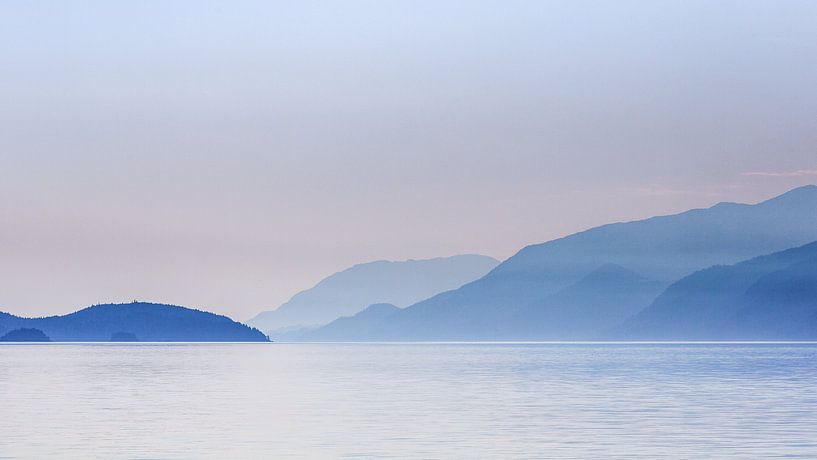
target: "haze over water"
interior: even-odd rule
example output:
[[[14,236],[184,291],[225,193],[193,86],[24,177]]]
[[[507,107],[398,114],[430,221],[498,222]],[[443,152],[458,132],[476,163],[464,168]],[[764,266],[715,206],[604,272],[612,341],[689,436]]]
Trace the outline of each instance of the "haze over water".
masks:
[[[0,393],[3,397],[0,421],[0,458],[320,458],[324,457],[475,458],[712,458],[817,457],[817,397],[812,389],[817,378],[817,344],[288,344],[72,345],[0,345]]]

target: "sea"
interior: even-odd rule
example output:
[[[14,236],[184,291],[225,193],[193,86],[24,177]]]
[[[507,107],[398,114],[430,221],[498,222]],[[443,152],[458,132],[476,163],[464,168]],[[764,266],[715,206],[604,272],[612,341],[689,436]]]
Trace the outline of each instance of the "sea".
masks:
[[[550,343],[140,344],[0,344],[0,459],[161,459],[402,458],[414,459],[710,459],[817,458],[817,343]]]

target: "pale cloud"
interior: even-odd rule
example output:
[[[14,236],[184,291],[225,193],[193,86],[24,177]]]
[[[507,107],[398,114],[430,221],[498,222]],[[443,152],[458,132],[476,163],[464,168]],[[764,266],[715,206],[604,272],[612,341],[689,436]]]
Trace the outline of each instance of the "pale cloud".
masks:
[[[788,171],[759,171],[745,172],[741,174],[742,176],[765,177],[796,177],[817,176],[817,169],[798,169],[800,170]]]
[[[684,196],[721,197],[726,193],[741,188],[737,185],[728,183],[715,185],[687,187],[669,187],[656,184],[647,185],[635,187],[626,187],[623,189],[637,195],[654,196]]]

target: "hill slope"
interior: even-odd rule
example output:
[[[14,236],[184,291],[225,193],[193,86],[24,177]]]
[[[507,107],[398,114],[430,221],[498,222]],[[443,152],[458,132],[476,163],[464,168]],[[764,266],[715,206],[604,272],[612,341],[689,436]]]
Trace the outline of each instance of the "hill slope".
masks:
[[[110,341],[114,334],[123,333],[133,334],[140,341],[160,342],[245,341],[254,342],[267,341],[266,336],[257,330],[236,322],[225,316],[177,306],[159,304],[134,302],[129,304],[108,304],[92,306],[67,315],[38,318],[23,318],[8,314],[0,314],[0,327],[9,330],[23,328],[35,328],[41,330],[54,341]]]
[[[388,302],[401,308],[444,291],[457,288],[484,275],[500,262],[492,258],[479,255],[460,255],[451,257],[422,260],[410,260],[398,262],[382,261],[360,264],[325,278],[312,288],[301,292],[275,310],[261,313],[247,322],[265,332],[285,328],[297,328],[324,325],[340,317],[353,315],[369,305]]]
[[[817,338],[817,242],[804,246],[756,258],[730,266],[717,266],[699,271],[673,284],[646,309],[624,324],[615,334],[618,338],[656,340],[797,340]]]
[[[664,286],[695,271],[717,264],[726,264],[804,244],[817,239],[817,186],[805,186],[756,205],[722,203],[706,209],[697,209],[678,214],[625,223],[610,224],[541,244],[526,247],[482,278],[458,289],[440,294],[393,314],[384,325],[379,339],[424,340],[514,339],[528,336],[537,323],[516,330],[513,319],[518,311],[535,309],[537,305],[549,306],[548,297],[578,282],[593,271],[607,264],[614,264]],[[586,331],[563,329],[553,338],[580,338]],[[608,308],[627,309],[625,305],[614,304]],[[546,325],[539,324],[541,332],[546,330]],[[549,338],[549,334],[541,333],[540,338]],[[585,296],[592,297],[593,293],[588,291]]]
[[[378,327],[382,321],[401,309],[391,304],[374,304],[350,317],[342,317],[316,330],[308,331],[299,336],[294,340],[301,341],[344,341],[351,337],[357,336],[366,337],[371,337],[371,330]]]
[[[411,340],[433,340],[446,334],[460,338],[471,338],[466,335],[479,321],[482,332],[479,340],[577,340],[594,338],[599,332],[617,325],[649,304],[661,290],[662,284],[639,276],[633,272],[616,265],[608,264],[592,272],[576,283],[550,296],[511,312],[504,317],[473,317],[469,323],[453,320],[430,322],[425,318],[436,313],[416,310],[408,318],[401,316],[405,313],[398,309],[382,310],[376,315],[368,315],[366,310],[353,317],[342,318],[324,327],[302,335],[298,340],[321,340],[328,335],[333,341],[355,340],[384,340],[407,339],[403,332],[407,327],[417,329],[411,336]],[[465,325],[464,329],[452,329],[450,324]]]
[[[618,325],[647,306],[661,291],[663,287],[662,283],[644,278],[632,271],[614,264],[606,264],[588,275],[578,282],[540,301],[535,302],[518,311],[510,322],[506,336],[529,339],[564,340],[584,340],[596,338],[600,332]]]

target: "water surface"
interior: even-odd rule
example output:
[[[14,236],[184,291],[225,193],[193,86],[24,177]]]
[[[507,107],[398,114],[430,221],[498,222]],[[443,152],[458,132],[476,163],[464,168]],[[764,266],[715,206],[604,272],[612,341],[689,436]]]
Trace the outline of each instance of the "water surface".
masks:
[[[76,345],[0,345],[0,458],[459,458],[817,458],[817,344],[190,344]]]

